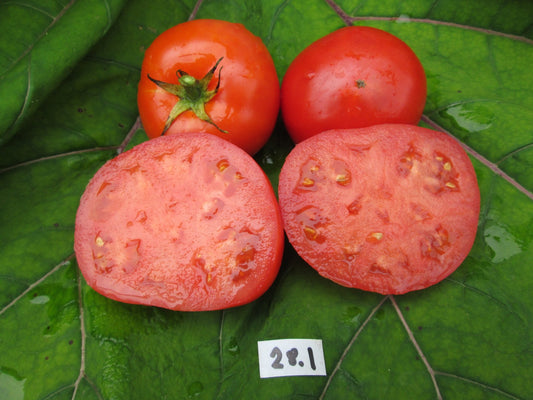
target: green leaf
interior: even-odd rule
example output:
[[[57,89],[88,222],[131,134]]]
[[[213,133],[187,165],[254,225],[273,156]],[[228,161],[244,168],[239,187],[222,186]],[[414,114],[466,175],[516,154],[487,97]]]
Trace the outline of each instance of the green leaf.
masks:
[[[36,106],[24,105],[27,79],[6,78],[0,73],[0,125],[21,130],[0,148],[0,393],[10,399],[273,399],[533,399],[532,283],[533,225],[533,75],[528,71],[533,57],[533,2],[486,0],[482,5],[455,0],[366,1],[362,0],[258,0],[205,1],[133,0],[127,3],[105,36],[101,36],[118,14],[119,4],[106,2],[34,3],[26,1],[0,3],[3,37],[0,41],[0,67],[25,72],[31,60],[46,66],[39,88],[34,87]],[[474,163],[483,200],[477,238],[471,253],[459,269],[441,283],[423,291],[388,297],[341,287],[319,276],[287,245],[279,277],[265,295],[249,305],[219,312],[185,313],[119,303],[103,297],[87,286],[78,270],[72,248],[75,213],[84,187],[97,169],[116,154],[147,139],[137,119],[136,92],[144,50],[161,31],[190,18],[217,18],[241,23],[264,40],[272,54],[280,79],[293,58],[312,41],[347,24],[372,25],[386,30],[405,40],[420,57],[428,78],[428,99],[421,124],[450,133],[463,143]],[[322,338],[327,372],[326,376],[259,379],[257,341],[283,338]],[[292,146],[280,118],[272,138],[256,158],[276,186],[280,167]],[[17,8],[41,16],[25,26],[6,16]],[[87,7],[84,21],[69,17],[76,7]],[[19,94],[5,98],[4,87],[22,88]],[[44,46],[52,35],[55,48]],[[50,18],[57,20],[46,36]]]
[[[75,65],[108,30],[118,15],[125,0],[45,1],[24,0],[22,1],[5,1],[0,4],[0,25],[4,34],[0,37],[0,111],[0,144],[8,140],[45,100],[49,93],[65,78]]]

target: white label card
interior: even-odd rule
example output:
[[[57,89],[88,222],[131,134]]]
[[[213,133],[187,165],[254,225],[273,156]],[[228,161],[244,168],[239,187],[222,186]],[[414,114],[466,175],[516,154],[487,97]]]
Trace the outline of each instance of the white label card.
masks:
[[[277,340],[258,341],[259,370],[261,378],[267,378],[287,376],[327,376],[326,371],[322,340],[318,339],[275,339]]]

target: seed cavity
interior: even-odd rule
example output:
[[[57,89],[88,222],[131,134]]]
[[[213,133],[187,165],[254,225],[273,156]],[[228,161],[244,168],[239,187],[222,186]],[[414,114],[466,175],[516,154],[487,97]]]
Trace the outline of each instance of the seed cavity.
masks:
[[[96,194],[97,194],[97,196],[101,194],[108,186],[112,185],[111,182],[107,181],[104,181],[100,186]]]
[[[379,243],[383,238],[384,234],[381,232],[373,232],[366,236],[366,241],[370,243]]]
[[[317,207],[311,206],[307,206],[296,211],[297,219],[301,224],[304,235],[308,240],[314,241],[318,243],[323,243],[326,239],[322,232],[330,223],[328,218],[324,217],[321,210]]]
[[[244,278],[249,275],[254,268],[255,264],[254,259],[255,259],[256,251],[255,247],[251,245],[245,245],[235,258],[235,262],[236,268],[232,272],[232,278],[234,281],[238,281]]]
[[[356,199],[346,206],[347,209],[349,214],[354,216],[358,214],[360,211],[362,207],[361,201],[361,197],[356,198]]]
[[[433,216],[430,211],[429,211],[424,207],[421,205],[417,203],[410,203],[410,208],[413,214],[413,217],[415,221],[425,221],[429,220],[433,218]]]
[[[387,210],[376,210],[375,212],[378,217],[383,223],[388,224],[390,223],[390,218],[389,214]]]
[[[451,245],[449,238],[449,234],[447,230],[440,225],[438,225],[432,233],[428,233],[420,242],[420,249],[422,256],[434,259],[438,259],[447,252]]]
[[[305,235],[309,240],[316,241],[318,237],[318,231],[315,229],[309,226],[304,226],[303,230],[304,230]]]
[[[218,161],[216,165],[219,171],[222,172],[227,169],[230,165],[229,161],[225,159],[221,159],[223,160]]]
[[[352,180],[351,173],[345,161],[338,159],[333,161],[333,167],[335,178],[336,183],[342,186],[346,186],[350,184]]]
[[[147,216],[145,211],[143,210],[139,210],[137,214],[135,220],[137,222],[141,223],[145,223],[147,219]]]
[[[223,209],[225,204],[224,201],[217,197],[214,198],[207,201],[202,205],[202,209],[203,213],[202,214],[203,218],[209,220],[215,217],[219,211]]]
[[[314,191],[318,190],[318,183],[323,182],[323,176],[321,176],[321,168],[318,162],[310,158],[302,167],[300,173],[300,178],[297,185],[295,189],[298,190],[310,191]]]
[[[402,155],[397,166],[397,171],[400,176],[407,177],[411,172],[416,162],[421,160],[421,155],[416,149],[412,143],[410,143],[408,149]]]
[[[357,244],[352,243],[345,245],[342,249],[343,255],[344,257],[344,261],[349,264],[355,261],[355,260],[359,254],[361,249],[361,246]]]
[[[450,159],[443,154],[438,152],[433,155],[435,161],[432,166],[433,177],[437,180],[433,185],[429,185],[426,189],[432,193],[439,193],[443,191],[451,192],[455,191],[459,191],[458,176]]]
[[[374,263],[370,266],[369,271],[369,272],[373,274],[384,275],[391,275],[391,271],[387,268],[384,266],[377,263]]]

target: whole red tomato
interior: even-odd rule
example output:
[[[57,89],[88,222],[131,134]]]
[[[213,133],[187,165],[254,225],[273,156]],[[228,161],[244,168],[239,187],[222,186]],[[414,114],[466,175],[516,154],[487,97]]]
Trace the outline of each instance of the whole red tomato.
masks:
[[[426,80],[423,67],[418,58],[408,45],[395,36],[377,28],[358,26],[351,26],[340,29],[316,41],[306,48],[293,60],[283,79],[281,90],[281,107],[284,122],[292,139],[297,143],[322,131],[333,129],[365,127],[385,123],[396,123],[417,124],[422,114],[426,99]]]
[[[166,134],[197,132],[213,133],[235,144],[251,154],[255,154],[266,142],[272,133],[279,112],[280,92],[279,82],[272,58],[263,42],[242,25],[221,20],[201,19],[180,24],[160,34],[145,52],[138,91],[138,106],[143,127],[150,138]]]

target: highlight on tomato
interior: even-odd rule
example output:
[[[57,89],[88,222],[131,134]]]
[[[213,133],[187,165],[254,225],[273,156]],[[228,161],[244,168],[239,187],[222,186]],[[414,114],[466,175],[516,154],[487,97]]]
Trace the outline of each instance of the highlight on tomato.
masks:
[[[206,133],[189,133],[159,137],[138,145],[107,162],[91,179],[81,199],[76,217],[74,245],[78,265],[88,284],[102,295],[122,302],[155,306],[182,311],[201,311],[223,309],[249,303],[263,294],[272,284],[278,272],[283,254],[284,236],[279,206],[270,182],[262,170],[249,154],[227,141]]]
[[[292,61],[283,79],[281,90],[281,109],[284,122],[291,138],[296,143],[323,131],[333,129],[358,128],[387,123],[417,124],[422,114],[425,105],[427,90],[424,69],[418,57],[408,45],[396,36],[377,28],[362,26],[352,26],[342,28],[327,35],[308,46]]]
[[[145,131],[150,138],[178,133],[203,132],[214,134],[242,148],[252,155],[261,149],[271,135],[279,113],[280,99],[280,86],[276,70],[270,53],[260,38],[254,35],[241,24],[211,19],[198,19],[179,24],[160,34],[146,51],[143,60],[137,98],[140,117]]]
[[[446,134],[417,126],[401,124],[386,124],[364,128],[326,131],[297,144],[288,156],[280,172],[278,194],[285,230],[289,241],[301,257],[323,276],[341,285],[386,294],[401,294],[436,284],[454,272],[469,254],[476,235],[480,206],[480,194],[474,169],[469,158],[457,140]]]

